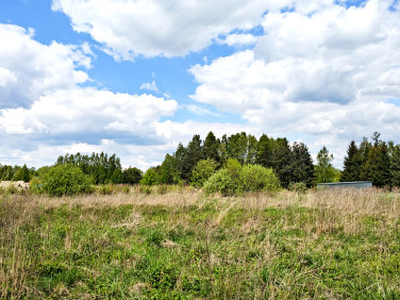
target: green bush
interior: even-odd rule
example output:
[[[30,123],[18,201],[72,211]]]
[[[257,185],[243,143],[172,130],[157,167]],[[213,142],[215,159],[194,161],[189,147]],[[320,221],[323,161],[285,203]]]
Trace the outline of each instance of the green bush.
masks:
[[[154,168],[151,168],[147,170],[140,181],[140,184],[143,185],[151,186],[156,184],[157,182],[157,174]]]
[[[74,194],[87,193],[94,191],[93,190],[89,182],[88,178],[82,171],[79,167],[71,165],[56,165],[51,167],[40,177],[36,179],[32,180],[31,186],[33,191],[39,193],[44,192],[51,196],[76,195]]]
[[[204,190],[207,194],[211,194],[219,192],[220,193],[225,196],[229,196],[234,195],[237,189],[238,185],[238,183],[232,175],[232,173],[227,169],[225,168],[220,170],[209,178],[207,182],[204,185]]]
[[[308,189],[306,183],[302,182],[299,182],[295,183],[290,183],[289,188],[289,190],[301,193],[305,193],[307,190]]]
[[[114,194],[113,186],[111,185],[101,185],[97,187],[97,193],[101,195],[110,195]]]
[[[276,191],[279,189],[280,185],[278,178],[275,175],[272,169],[268,169],[260,165],[246,165],[241,168],[239,175],[240,190],[244,192],[250,192],[263,190],[270,191]]]
[[[195,167],[192,174],[191,182],[193,186],[198,187],[202,187],[207,180],[214,174],[218,166],[218,164],[215,160],[211,159],[208,159],[204,160],[200,160]]]
[[[243,192],[250,192],[263,190],[268,191],[275,191],[280,188],[280,184],[272,169],[268,169],[259,165],[247,165],[242,167],[237,160],[232,159],[227,162],[225,167],[210,177],[208,181],[204,185],[205,194],[220,193],[225,196],[229,196]]]

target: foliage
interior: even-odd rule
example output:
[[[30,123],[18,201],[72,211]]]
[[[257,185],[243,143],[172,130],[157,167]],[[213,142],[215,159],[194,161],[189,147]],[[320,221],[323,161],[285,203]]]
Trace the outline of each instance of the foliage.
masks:
[[[33,190],[40,193],[44,192],[50,196],[61,196],[74,195],[84,193],[88,193],[92,191],[92,188],[89,182],[88,178],[82,171],[79,167],[71,165],[56,165],[49,168],[47,172],[37,179],[35,179],[32,183]]]
[[[337,177],[337,172],[333,166],[331,165],[331,161],[334,159],[333,154],[329,154],[329,151],[324,145],[321,150],[319,152],[317,156],[317,160],[318,162],[316,166],[315,165],[316,181],[318,183],[330,183],[334,182]]]
[[[225,168],[220,170],[216,173],[211,176],[204,185],[204,191],[208,194],[220,193],[224,196],[230,196],[234,195],[237,191],[239,182],[238,182],[237,178],[233,177],[231,171]]]
[[[267,168],[272,167],[272,148],[270,140],[267,135],[263,134],[260,138],[257,145],[257,150],[255,163],[263,166]]]
[[[394,186],[400,187],[400,145],[391,145],[390,150],[390,169],[391,181],[391,185]]]
[[[56,164],[61,165],[67,164],[76,166],[80,168],[84,174],[89,175],[91,179],[94,184],[117,183],[122,183],[123,179],[123,176],[121,176],[122,169],[120,159],[114,154],[109,157],[108,155],[103,152],[99,154],[93,152],[91,156],[85,155],[81,155],[80,153],[62,156],[58,157]]]
[[[157,174],[155,170],[156,169],[152,167],[147,170],[140,181],[140,184],[150,186],[155,185],[157,182]]]
[[[142,177],[142,171],[135,167],[130,167],[122,171],[123,181],[123,183],[126,184],[132,185],[137,184],[139,183]]]
[[[291,182],[301,182],[305,183],[308,188],[309,188],[315,185],[315,180],[314,167],[312,159],[307,146],[303,143],[299,143],[295,142],[292,147],[291,151],[292,155],[291,176]]]
[[[167,154],[160,168],[160,172],[159,179],[160,183],[167,184],[173,184],[177,182],[178,178],[177,170],[176,165],[176,159],[175,157],[168,154]]]
[[[206,159],[211,159],[217,162],[221,161],[219,155],[218,151],[220,142],[215,136],[212,131],[210,131],[207,136],[204,142],[203,147],[203,157]]]
[[[225,196],[231,196],[237,193],[246,192],[251,192],[263,190],[268,191],[274,191],[278,190],[280,186],[279,182],[272,169],[268,169],[259,165],[246,165],[242,167],[238,160],[234,159],[228,159],[225,167],[210,177],[208,181],[204,185],[204,191],[208,194],[219,193]]]
[[[363,165],[362,151],[358,149],[356,144],[354,140],[352,140],[349,145],[347,151],[347,155],[344,159],[344,168],[341,176],[340,179],[341,182],[347,182],[358,181],[361,179],[362,163]]]
[[[211,159],[207,159],[203,160],[200,160],[197,164],[193,171],[191,181],[192,185],[198,187],[202,187],[207,180],[214,174],[217,168],[218,164],[215,160]]]
[[[244,192],[252,192],[264,190],[267,191],[277,191],[280,186],[279,181],[271,168],[268,169],[260,165],[246,165],[241,168],[239,176],[240,180],[239,181],[240,186],[240,190]]]
[[[307,190],[308,189],[306,184],[303,182],[299,182],[295,183],[291,183],[288,188],[291,191],[302,193],[305,193]]]
[[[361,179],[372,181],[374,186],[381,187],[389,186],[391,182],[390,181],[390,159],[388,153],[388,148],[386,142],[376,140],[374,144],[370,149],[368,153],[368,157],[363,167],[361,175]]]
[[[25,163],[22,168],[20,168],[15,172],[14,176],[14,180],[16,181],[20,181],[29,182],[31,177],[29,171]]]

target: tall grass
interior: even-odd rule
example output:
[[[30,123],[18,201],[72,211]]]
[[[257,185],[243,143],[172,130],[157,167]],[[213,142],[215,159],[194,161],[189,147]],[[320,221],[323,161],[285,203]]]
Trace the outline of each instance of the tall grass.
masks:
[[[39,196],[11,194],[4,195],[0,202],[0,298],[58,298],[215,299],[247,299],[338,298],[393,299],[400,298],[400,193],[375,190],[312,191],[305,193],[288,192],[247,194],[239,197],[206,197],[195,190],[183,187],[172,191],[154,189],[145,194],[138,188],[111,193],[102,193],[76,197],[50,198]]]

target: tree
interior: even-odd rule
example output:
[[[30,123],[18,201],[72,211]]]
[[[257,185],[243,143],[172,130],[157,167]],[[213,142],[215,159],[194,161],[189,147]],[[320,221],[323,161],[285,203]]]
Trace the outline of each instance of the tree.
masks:
[[[167,154],[161,166],[160,171],[160,183],[167,184],[172,184],[177,182],[179,178],[178,177],[176,163],[176,158],[168,154]]]
[[[219,145],[219,141],[215,136],[212,131],[210,131],[207,136],[204,142],[203,147],[203,158],[206,159],[211,159],[217,162],[219,162],[220,161],[218,151]]]
[[[347,155],[344,159],[343,171],[339,181],[343,182],[347,182],[358,181],[361,179],[361,174],[363,162],[363,152],[365,152],[367,148],[365,146],[368,144],[364,143],[364,150],[359,150],[354,140],[352,140],[349,145],[347,151]]]
[[[192,173],[191,181],[192,185],[198,187],[202,187],[207,180],[214,174],[218,166],[218,164],[215,160],[211,159],[207,159],[203,160],[200,160],[195,167]]]
[[[393,186],[400,187],[400,145],[394,146],[392,145],[390,148],[390,165],[391,185]]]
[[[143,176],[140,182],[140,184],[145,185],[151,186],[156,184],[157,182],[157,174],[154,167],[152,167],[148,169]]]
[[[133,167],[129,167],[129,168],[124,170],[122,173],[123,179],[123,183],[126,184],[132,185],[137,184],[139,183],[142,177],[142,171],[137,168]]]
[[[287,188],[292,180],[292,160],[293,158],[289,144],[286,138],[280,138],[271,141],[272,148],[272,166],[283,188]]]
[[[330,164],[333,159],[333,154],[329,154],[329,151],[324,145],[321,150],[318,152],[317,159],[317,165],[315,166],[316,182],[319,183],[327,183],[334,182],[336,176],[336,172],[334,167]]]
[[[184,179],[188,182],[192,174],[193,169],[200,160],[203,159],[203,155],[202,142],[200,135],[194,135],[192,139],[189,143],[187,149],[187,155],[188,173],[188,177]]]
[[[299,143],[295,142],[292,147],[292,157],[291,174],[290,178],[292,183],[297,183],[301,182],[305,183],[307,187],[312,187],[315,183],[314,165],[313,164],[312,158],[307,147],[304,143]]]
[[[260,138],[257,145],[257,151],[256,156],[255,163],[263,166],[268,168],[273,166],[272,165],[272,148],[271,150],[270,140],[267,135],[263,134]]]
[[[180,179],[185,180],[185,181],[189,179],[191,174],[191,169],[189,163],[189,157],[187,148],[186,148],[180,143],[178,146],[177,150],[174,154],[175,164],[176,162],[176,168],[177,174]]]
[[[114,169],[114,171],[110,179],[110,182],[114,184],[119,184],[123,182],[123,175],[121,170],[119,169]]]
[[[15,172],[14,179],[16,181],[20,181],[29,182],[31,177],[30,174],[29,170],[26,165],[25,163],[22,168],[17,168],[19,169]]]
[[[376,139],[374,144],[369,150],[368,154],[368,158],[363,168],[361,175],[361,179],[364,180],[372,181],[373,185],[378,187],[382,187],[390,185],[391,181],[390,167],[390,159],[388,153],[388,148],[386,143]]]
[[[88,178],[82,171],[79,167],[72,165],[63,164],[61,165],[55,165],[49,168],[42,176],[38,178],[36,186],[32,189],[38,192],[44,192],[52,196],[57,196],[72,195],[84,193],[88,193],[92,191]]]

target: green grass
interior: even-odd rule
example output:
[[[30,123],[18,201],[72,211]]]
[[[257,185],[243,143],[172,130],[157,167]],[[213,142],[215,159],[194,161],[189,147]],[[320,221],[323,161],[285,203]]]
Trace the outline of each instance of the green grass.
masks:
[[[0,298],[124,298],[147,299],[282,299],[308,298],[331,299],[346,298],[369,299],[400,299],[400,194],[386,194],[380,191],[352,192],[311,191],[305,194],[284,191],[276,194],[253,194],[232,198],[206,198],[198,192],[181,190],[162,195],[138,193],[90,196],[54,199],[35,196],[10,194],[4,195],[0,201]]]

